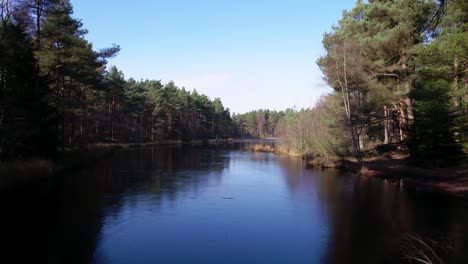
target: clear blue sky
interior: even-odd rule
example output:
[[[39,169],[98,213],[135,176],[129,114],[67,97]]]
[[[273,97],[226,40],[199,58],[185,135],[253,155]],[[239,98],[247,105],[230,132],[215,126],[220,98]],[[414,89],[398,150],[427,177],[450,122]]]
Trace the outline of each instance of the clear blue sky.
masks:
[[[122,49],[118,56],[109,62],[124,72],[126,78],[145,79],[157,79],[166,82],[174,80],[178,86],[184,86],[190,90],[196,89],[212,98],[220,97],[226,107],[230,108],[232,112],[240,113],[260,108],[281,110],[295,106],[299,108],[311,107],[320,96],[329,90],[322,80],[320,72],[314,61],[324,52],[321,43],[323,33],[330,31],[332,25],[337,23],[344,9],[349,9],[354,6],[355,0],[329,0],[325,1],[297,0],[280,1],[240,0],[197,1],[189,0],[142,0],[126,1],[104,0],[72,0],[76,18],[82,19],[85,29],[89,30],[87,37],[97,50],[117,43]]]

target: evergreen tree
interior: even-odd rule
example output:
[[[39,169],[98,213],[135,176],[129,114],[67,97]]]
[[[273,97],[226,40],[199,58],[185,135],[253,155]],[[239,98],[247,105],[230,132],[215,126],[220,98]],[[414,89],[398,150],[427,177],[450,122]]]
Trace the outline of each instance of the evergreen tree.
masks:
[[[37,75],[33,50],[32,40],[26,31],[26,25],[21,24],[25,21],[15,19],[12,15],[5,14],[2,5],[2,23],[0,27],[0,162],[15,157],[27,158],[37,156],[54,157],[55,144],[53,134],[49,129],[51,123],[46,100],[47,92],[43,83],[39,86],[35,85]],[[8,6],[8,11],[13,12],[13,6]]]
[[[411,133],[412,136],[408,144],[412,160],[416,163],[421,165],[438,167],[443,166],[455,165],[463,156],[460,145],[456,143],[454,137],[457,127],[455,124],[454,105],[451,99],[451,75],[448,74],[451,68],[443,64],[446,59],[445,52],[436,44],[427,47],[419,53],[417,60],[417,64],[426,65],[423,67],[419,67],[415,88],[410,95],[415,102],[415,118]]]

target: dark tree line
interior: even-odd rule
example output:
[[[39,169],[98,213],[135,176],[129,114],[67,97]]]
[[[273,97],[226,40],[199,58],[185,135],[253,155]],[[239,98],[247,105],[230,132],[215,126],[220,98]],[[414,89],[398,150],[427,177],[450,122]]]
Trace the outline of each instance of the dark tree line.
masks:
[[[184,140],[214,138],[227,138],[233,134],[234,127],[229,110],[224,108],[219,98],[212,100],[195,92],[189,92],[171,82],[164,85],[159,81],[136,81],[132,79],[126,80],[121,72],[115,67],[106,70],[107,60],[119,52],[118,46],[95,51],[90,43],[85,38],[87,31],[83,29],[81,21],[73,17],[72,4],[67,0],[1,0],[0,12],[0,160],[5,161],[9,159],[37,157],[55,158],[60,152],[94,142],[126,142],[159,141],[171,139]]]

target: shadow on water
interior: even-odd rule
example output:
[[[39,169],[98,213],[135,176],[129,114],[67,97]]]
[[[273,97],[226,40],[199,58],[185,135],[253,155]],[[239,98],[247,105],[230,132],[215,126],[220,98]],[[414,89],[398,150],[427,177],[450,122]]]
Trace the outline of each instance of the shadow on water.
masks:
[[[303,170],[306,165],[301,159],[292,159],[285,157],[278,157],[277,161],[285,176],[285,182],[291,193],[304,193],[297,190],[306,188],[315,192],[319,200],[326,218],[329,225],[329,230],[326,253],[320,262],[327,263],[398,263],[405,262],[406,252],[403,243],[408,234],[416,234],[428,241],[433,241],[437,246],[433,248],[439,257],[449,263],[467,263],[468,253],[468,202],[440,194],[428,193],[409,192],[389,181],[371,178],[345,174],[333,169],[321,170]],[[316,198],[307,197],[312,201]]]
[[[110,158],[106,158],[92,168],[86,169],[71,175],[64,175],[60,181],[27,189],[7,197],[1,197],[0,206],[2,213],[1,225],[3,245],[2,256],[20,262],[29,261],[53,263],[86,263],[91,261],[102,229],[104,216],[117,215],[123,204],[126,197],[145,192],[155,194],[154,200],[176,200],[178,191],[184,188],[197,188],[204,184],[203,180],[211,180],[229,164],[226,156],[222,154],[222,150],[212,149],[201,149],[182,147],[154,147],[134,149],[120,152]],[[190,171],[190,177],[198,177],[195,181],[182,181],[177,179],[187,177],[185,171]],[[209,177],[196,175],[210,171]]]
[[[83,263],[92,260],[96,245],[104,221],[103,217],[117,218],[124,205],[137,207],[138,199],[132,199],[137,195],[149,195],[155,204],[165,201],[175,201],[179,192],[186,188],[198,188],[206,181],[221,176],[218,172],[223,170],[228,164],[228,160],[217,150],[200,150],[184,147],[153,147],[120,152],[111,159],[107,159],[94,168],[66,178],[67,179],[59,189],[58,198],[61,202],[57,211],[61,214],[51,229],[49,236],[49,247],[56,249],[49,254],[49,262],[58,263],[71,262],[77,256],[84,256],[76,263]],[[77,255],[75,246],[85,245]],[[203,172],[210,172],[209,178]],[[90,221],[83,224],[82,219]],[[183,180],[190,176],[192,180]],[[74,234],[67,234],[70,230]],[[81,225],[83,230],[78,229]],[[54,240],[57,244],[53,245]]]
[[[451,245],[446,257],[449,263],[467,263],[468,242],[467,237],[468,210],[465,202],[431,194],[409,193],[388,182],[342,174],[333,170],[306,170],[302,160],[266,153],[248,152],[250,142],[237,142],[232,144],[192,147],[188,146],[139,148],[120,151],[90,168],[62,177],[58,181],[0,198],[2,246],[2,259],[15,259],[15,263],[25,262],[44,263],[198,263],[396,263],[402,260],[401,238],[410,232]]]
[[[405,237],[409,234],[416,234],[430,241],[435,241],[439,248],[432,249],[448,263],[466,263],[468,246],[468,227],[465,223],[468,219],[467,203],[450,197],[421,193],[409,193],[387,181],[369,178],[337,174],[333,176],[318,177],[320,189],[320,196],[327,208],[329,222],[332,227],[326,255],[326,263],[402,263],[407,253],[403,244]]]

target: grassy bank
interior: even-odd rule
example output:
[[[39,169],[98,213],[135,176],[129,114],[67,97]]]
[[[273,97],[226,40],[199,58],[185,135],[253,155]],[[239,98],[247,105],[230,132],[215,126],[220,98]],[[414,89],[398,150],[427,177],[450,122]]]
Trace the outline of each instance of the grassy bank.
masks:
[[[36,158],[24,160],[21,159],[7,162],[0,166],[0,193],[5,192],[12,191],[22,186],[35,184],[39,182],[47,181],[53,179],[56,175],[61,175],[66,172],[92,166],[104,158],[111,156],[114,152],[118,150],[142,147],[170,145],[180,145],[184,144],[197,145],[216,144],[233,141],[231,139],[210,139],[206,140],[197,140],[189,141],[171,140],[152,142],[128,143],[95,143],[86,145],[73,149],[66,149],[64,153],[59,154],[59,157],[54,161],[40,158]]]
[[[274,153],[278,155],[286,155],[292,157],[297,157],[306,160],[308,165],[312,167],[329,168],[338,168],[348,166],[353,166],[353,163],[346,160],[343,160],[337,157],[321,158],[323,157],[316,157],[305,155],[296,150],[293,149],[284,144],[277,144],[274,146],[268,143],[257,143],[249,145],[248,150],[256,152],[265,152]]]
[[[285,145],[281,144],[277,144],[274,146],[267,142],[263,142],[265,143],[257,143],[248,145],[247,151],[248,150],[255,152],[265,152],[274,153],[280,155],[287,155],[293,157],[302,157],[302,155],[298,152],[288,148]]]

